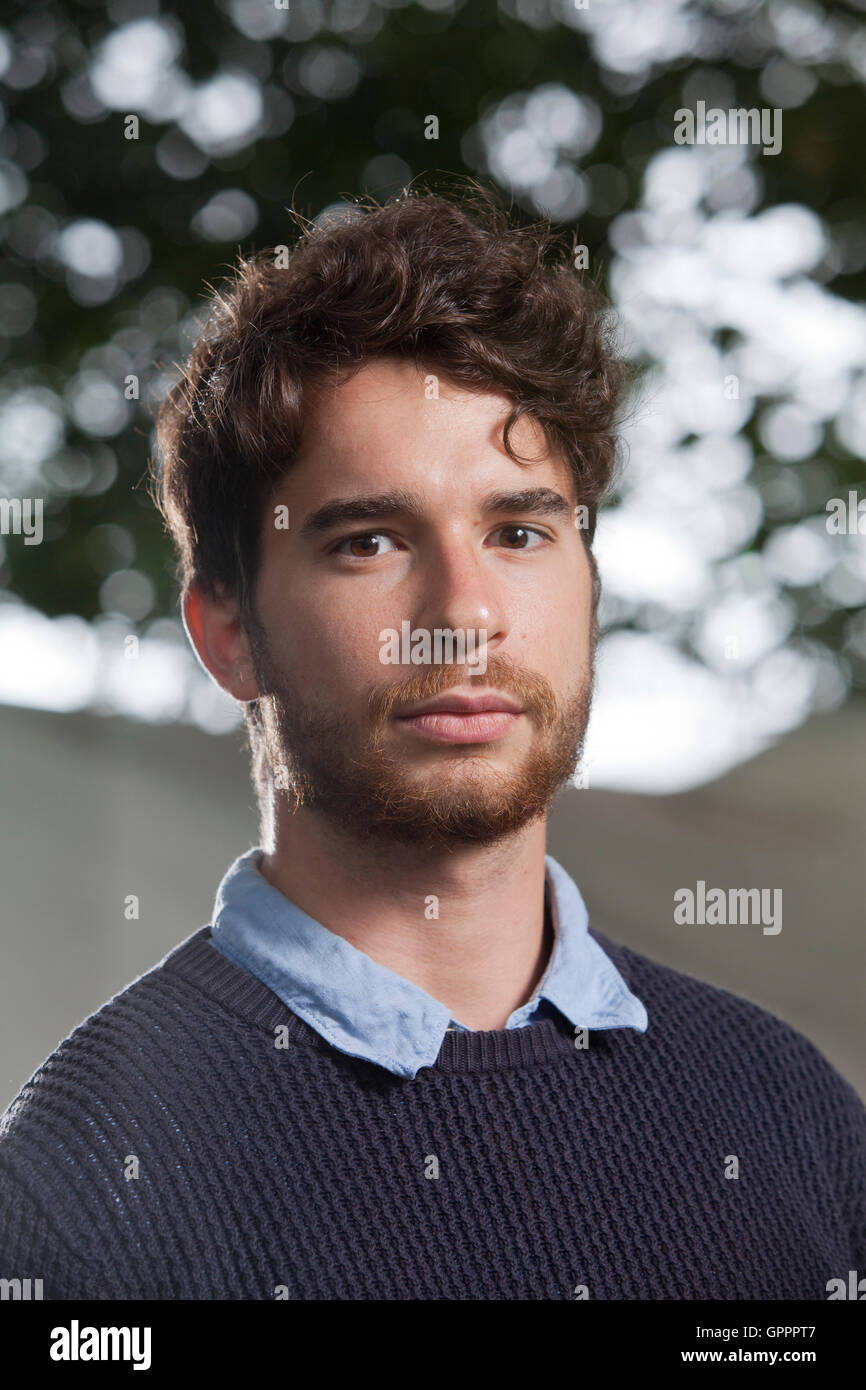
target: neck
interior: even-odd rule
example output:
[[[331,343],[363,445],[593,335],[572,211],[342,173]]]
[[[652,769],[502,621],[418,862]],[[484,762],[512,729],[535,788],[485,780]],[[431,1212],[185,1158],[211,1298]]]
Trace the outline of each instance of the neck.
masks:
[[[531,998],[548,963],[553,943],[553,928],[545,920],[545,868],[546,820],[537,820],[509,838],[491,845],[462,844],[447,849],[358,842],[304,808],[294,814],[277,811],[273,847],[263,858],[260,869],[269,882],[308,915],[382,965],[413,982],[450,1009],[452,1017],[473,1030],[503,1029],[510,1014]]]

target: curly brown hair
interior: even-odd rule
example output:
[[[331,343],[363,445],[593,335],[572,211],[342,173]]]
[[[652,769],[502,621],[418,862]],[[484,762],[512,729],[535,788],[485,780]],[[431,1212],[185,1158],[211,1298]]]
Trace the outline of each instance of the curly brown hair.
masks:
[[[607,303],[598,288],[575,269],[577,238],[555,233],[547,219],[529,226],[515,225],[490,191],[467,179],[457,201],[433,192],[406,191],[385,203],[346,204],[342,216],[312,224],[292,212],[300,231],[295,245],[272,248],[239,260],[232,276],[212,297],[210,310],[184,371],[161,405],[156,428],[157,455],[150,465],[151,494],[166,522],[178,552],[177,578],[183,588],[195,583],[209,596],[234,595],[247,630],[256,630],[255,590],[264,508],[300,448],[306,395],[324,379],[344,378],[378,355],[403,356],[469,390],[502,392],[513,404],[502,435],[508,456],[525,463],[510,445],[511,430],[523,414],[536,419],[551,449],[568,462],[589,523],[580,529],[593,576],[592,611],[595,637],[600,583],[591,547],[600,502],[612,483],[618,455],[614,423],[627,370],[614,348]],[[258,710],[247,707],[249,732],[255,734]]]

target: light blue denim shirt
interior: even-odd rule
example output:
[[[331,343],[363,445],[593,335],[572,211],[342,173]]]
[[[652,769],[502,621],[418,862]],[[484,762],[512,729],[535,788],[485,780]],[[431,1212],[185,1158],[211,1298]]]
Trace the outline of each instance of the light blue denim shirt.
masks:
[[[338,1050],[377,1063],[399,1076],[410,1077],[436,1061],[446,1030],[465,1028],[443,1004],[412,982],[379,963],[306,914],[264,878],[258,866],[264,850],[257,846],[239,857],[225,874],[217,893],[211,927],[211,944],[228,958],[260,979],[295,1013]],[[588,933],[588,913],[580,893],[570,875],[549,854],[544,860],[554,936],[552,954],[534,997],[509,1015],[505,1028],[521,1028],[551,1012],[544,1004],[558,1008],[575,1028],[606,1029],[626,1026],[645,1032],[649,1023],[644,1005],[629,989],[608,955]]]

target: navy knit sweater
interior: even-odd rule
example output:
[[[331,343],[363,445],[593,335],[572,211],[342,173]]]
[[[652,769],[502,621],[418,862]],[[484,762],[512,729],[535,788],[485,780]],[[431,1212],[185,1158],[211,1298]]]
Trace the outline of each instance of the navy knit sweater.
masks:
[[[38,1070],[0,1122],[0,1277],[42,1279],[46,1299],[148,1299],[827,1299],[827,1281],[866,1271],[866,1111],[853,1089],[800,1033],[744,999],[669,969],[593,933],[649,1011],[650,1029],[593,1031],[582,1048],[561,1014],[513,1031],[448,1032],[436,1063],[409,1080],[333,1049],[263,984],[210,947],[204,927],[78,1027]]]

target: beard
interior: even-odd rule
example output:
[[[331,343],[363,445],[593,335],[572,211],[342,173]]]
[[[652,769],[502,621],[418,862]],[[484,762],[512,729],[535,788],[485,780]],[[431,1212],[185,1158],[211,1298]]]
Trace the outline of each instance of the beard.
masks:
[[[590,640],[588,669],[576,691],[560,702],[548,680],[500,654],[489,654],[483,680],[459,663],[428,666],[403,681],[368,691],[366,732],[360,734],[349,718],[303,697],[274,665],[262,626],[254,619],[249,630],[251,656],[260,694],[249,722],[258,767],[267,766],[276,796],[286,796],[292,813],[305,806],[357,841],[441,848],[467,843],[490,844],[512,835],[546,814],[555,795],[573,776],[581,754],[590,713],[595,674],[595,639]],[[522,754],[510,753],[503,743],[480,745],[416,745],[429,762],[426,769],[407,753],[390,752],[383,746],[392,711],[441,694],[460,684],[473,689],[496,689],[515,698],[533,729],[532,741]],[[510,758],[518,766],[496,767],[493,760]]]

